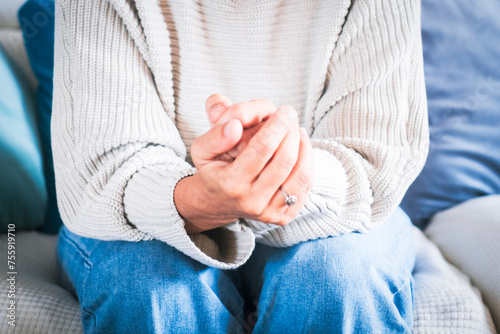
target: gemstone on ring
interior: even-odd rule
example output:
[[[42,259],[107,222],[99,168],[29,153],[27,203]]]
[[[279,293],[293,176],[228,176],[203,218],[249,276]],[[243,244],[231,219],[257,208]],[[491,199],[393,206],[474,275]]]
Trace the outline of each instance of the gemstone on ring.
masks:
[[[297,202],[297,198],[296,196],[287,194],[280,186],[281,193],[282,192],[285,197],[285,203],[287,206],[291,206],[295,204]]]
[[[289,206],[294,205],[297,201],[297,197],[293,195],[287,195],[285,199],[285,202],[287,206]]]

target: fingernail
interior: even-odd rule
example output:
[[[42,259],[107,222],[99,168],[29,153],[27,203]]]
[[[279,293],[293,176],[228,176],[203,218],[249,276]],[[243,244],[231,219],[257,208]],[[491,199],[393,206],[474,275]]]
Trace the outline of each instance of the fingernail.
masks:
[[[304,135],[308,135],[307,131],[304,127],[300,127],[300,133]]]
[[[226,106],[222,104],[217,104],[210,109],[209,114],[209,118],[212,123],[215,123],[221,115],[221,114],[226,108]]]
[[[289,106],[286,106],[285,108],[285,112],[289,117],[298,118],[298,116],[297,111],[293,108]]]
[[[231,126],[232,128],[231,123],[232,125],[233,120],[229,121],[224,127],[223,132],[225,137],[230,137],[231,135]]]

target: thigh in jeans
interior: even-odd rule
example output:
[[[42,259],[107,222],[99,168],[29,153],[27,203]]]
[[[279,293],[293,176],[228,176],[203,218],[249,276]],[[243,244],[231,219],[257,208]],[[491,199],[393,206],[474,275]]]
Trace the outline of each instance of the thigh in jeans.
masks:
[[[368,233],[347,233],[339,236],[303,242],[288,248],[275,248],[264,245],[258,245],[248,262],[241,268],[243,278],[247,283],[249,296],[256,308],[254,333],[262,333],[286,331],[299,332],[368,333],[409,333],[413,319],[412,290],[412,278],[411,273],[415,259],[411,221],[399,207],[387,221]]]
[[[64,226],[60,230],[58,241],[57,252],[58,265],[60,266],[60,278],[62,286],[72,293],[80,300],[84,290],[85,284],[90,272],[91,265],[89,261],[89,250],[87,246],[83,241],[87,239],[90,243],[92,239],[83,238],[76,235],[71,232]],[[85,309],[81,308],[82,314],[90,315]]]
[[[157,240],[137,242],[117,241],[104,241],[80,237],[63,228],[60,234],[58,253],[62,267],[75,291],[81,305],[83,326],[86,333],[191,333],[195,332],[212,333],[226,332],[241,333],[244,325],[244,312],[243,301],[234,284],[237,279],[236,271],[225,271],[208,267],[188,257],[167,244]]]

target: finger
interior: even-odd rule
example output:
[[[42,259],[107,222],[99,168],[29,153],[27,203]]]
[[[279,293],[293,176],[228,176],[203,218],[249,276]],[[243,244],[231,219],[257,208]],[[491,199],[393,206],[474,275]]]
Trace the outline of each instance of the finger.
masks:
[[[220,118],[227,110],[232,104],[231,100],[226,96],[222,94],[214,94],[207,98],[206,102],[205,107],[209,121],[212,127],[217,123]],[[223,124],[228,122],[220,122],[217,124]]]
[[[266,123],[262,122],[252,127],[244,130],[242,136],[237,144],[233,148],[217,157],[219,159],[224,161],[231,162],[241,153],[255,133],[259,131],[261,127]]]
[[[231,106],[227,109],[215,123],[216,124],[222,124],[227,122],[232,119],[238,119],[242,123],[244,128],[247,128],[255,125],[261,122],[275,112],[277,108],[271,101],[263,99],[257,99],[246,102],[238,103]]]
[[[294,124],[290,129],[274,155],[258,177],[254,185],[257,193],[264,193],[271,198],[272,196],[285,181],[289,176],[298,161],[301,133],[300,135],[298,124]]]
[[[233,161],[244,149],[245,149],[251,139],[262,127],[265,123],[266,122],[262,122],[255,125],[250,128],[246,129],[244,129],[243,134],[240,140],[236,146],[229,151],[227,152],[229,156],[231,156]]]
[[[282,106],[268,119],[262,127],[250,140],[246,147],[229,167],[231,173],[238,174],[247,181],[253,181],[261,172],[270,159],[271,159],[292,126],[298,122],[297,112],[291,107],[287,106]]]
[[[232,120],[225,124],[216,126],[201,136],[195,139],[191,147],[191,156],[196,167],[199,168],[215,158],[219,155],[233,148],[241,138],[243,130],[242,124],[237,120]]]
[[[269,204],[269,210],[272,210],[277,213],[277,217],[281,212],[281,217],[282,218],[273,223],[280,225],[284,225],[288,223],[296,217],[306,202],[312,185],[312,181],[314,177],[314,168],[313,149],[310,139],[303,127],[301,130],[300,145],[299,153],[297,163],[289,176],[274,195]],[[286,205],[286,198],[281,189],[287,194],[295,196],[297,198],[297,202],[290,206]]]

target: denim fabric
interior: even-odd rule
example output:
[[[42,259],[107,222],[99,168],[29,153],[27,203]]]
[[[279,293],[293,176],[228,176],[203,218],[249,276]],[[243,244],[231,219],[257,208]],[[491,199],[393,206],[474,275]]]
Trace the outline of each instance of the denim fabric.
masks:
[[[352,233],[330,238],[310,241],[287,248],[275,248],[258,244],[249,261],[237,270],[219,270],[201,264],[166,244],[157,240],[140,242],[104,241],[80,237],[63,227],[59,236],[58,255],[68,287],[73,288],[81,304],[83,326],[86,333],[247,333],[253,329],[254,333],[409,333],[413,322],[412,279],[411,273],[415,258],[410,220],[400,208],[380,227],[366,234]]]

